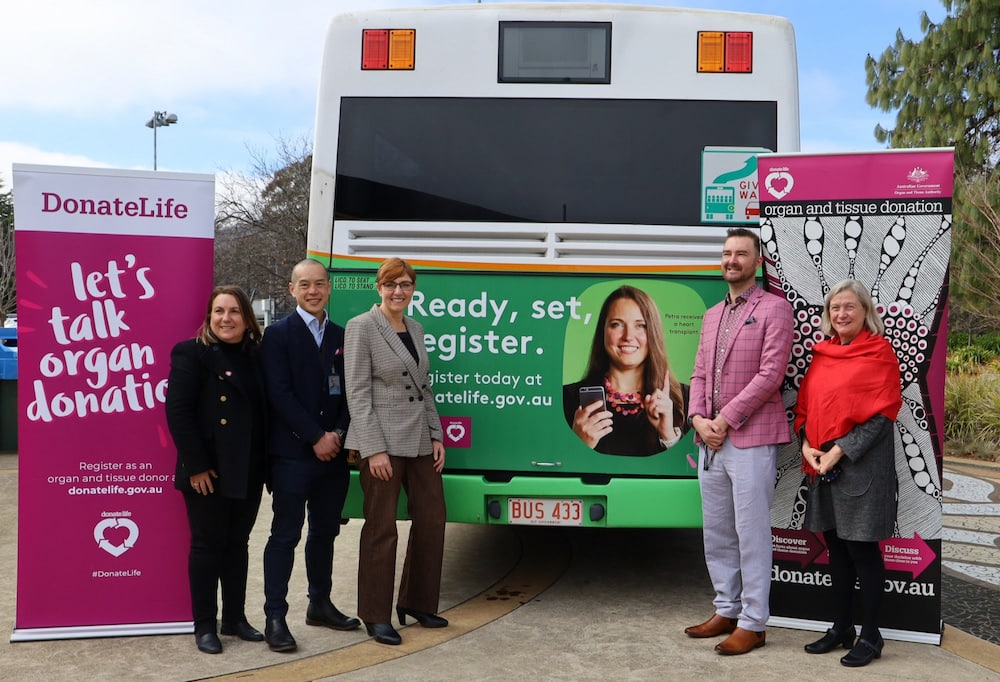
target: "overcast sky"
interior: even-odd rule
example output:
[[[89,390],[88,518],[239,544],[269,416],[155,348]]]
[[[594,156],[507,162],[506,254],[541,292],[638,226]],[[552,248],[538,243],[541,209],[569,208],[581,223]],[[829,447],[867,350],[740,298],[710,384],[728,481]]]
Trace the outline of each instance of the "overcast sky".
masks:
[[[152,169],[153,134],[144,124],[157,109],[177,113],[179,124],[157,130],[159,169],[207,173],[247,169],[250,148],[272,158],[276,139],[311,139],[323,37],[331,16],[340,10],[411,5],[457,4],[433,0],[174,0],[164,4],[135,0],[4,0],[0,14],[0,182],[9,190],[11,162]],[[897,29],[919,41],[919,14],[925,8],[936,21],[945,15],[940,0],[728,0],[694,1],[677,0],[644,4],[707,7],[787,16],[795,25],[799,55],[802,139],[803,151],[834,151],[879,148],[871,132],[877,122],[892,127],[893,117],[872,109],[865,103],[864,60],[867,53],[878,55],[893,42]]]

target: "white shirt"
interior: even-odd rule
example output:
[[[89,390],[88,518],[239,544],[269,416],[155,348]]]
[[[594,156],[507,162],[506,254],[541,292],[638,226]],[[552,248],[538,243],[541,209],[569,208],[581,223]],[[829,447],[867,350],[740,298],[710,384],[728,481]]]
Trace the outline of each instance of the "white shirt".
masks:
[[[301,306],[297,306],[296,311],[305,323],[316,341],[318,347],[322,347],[325,330],[326,316],[326,310],[323,311],[323,319],[319,320],[313,315],[305,310]]]

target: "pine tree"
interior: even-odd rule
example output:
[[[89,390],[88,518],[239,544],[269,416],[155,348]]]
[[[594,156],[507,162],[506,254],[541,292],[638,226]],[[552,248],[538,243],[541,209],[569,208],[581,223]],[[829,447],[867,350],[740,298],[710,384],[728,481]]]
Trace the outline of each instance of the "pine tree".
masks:
[[[877,60],[868,54],[865,65],[869,90],[866,98],[869,104],[884,111],[897,111],[896,128],[888,130],[876,125],[875,138],[895,148],[955,146],[957,167],[974,173],[995,168],[1000,160],[1000,0],[941,0],[948,15],[939,23],[932,23],[925,11],[921,15],[922,40],[916,42],[905,38],[898,30],[895,41]]]

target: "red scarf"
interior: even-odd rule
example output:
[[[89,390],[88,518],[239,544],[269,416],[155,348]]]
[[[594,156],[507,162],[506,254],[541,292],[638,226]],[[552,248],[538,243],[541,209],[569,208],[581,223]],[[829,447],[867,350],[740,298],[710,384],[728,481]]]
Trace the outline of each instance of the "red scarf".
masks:
[[[804,426],[807,439],[812,447],[819,448],[837,438],[844,436],[852,428],[879,414],[894,421],[902,404],[898,359],[888,341],[863,329],[849,345],[841,345],[838,337],[818,343],[813,350],[813,358],[799,389],[795,409],[794,431],[799,434]],[[812,477],[816,472],[803,457],[802,470]]]

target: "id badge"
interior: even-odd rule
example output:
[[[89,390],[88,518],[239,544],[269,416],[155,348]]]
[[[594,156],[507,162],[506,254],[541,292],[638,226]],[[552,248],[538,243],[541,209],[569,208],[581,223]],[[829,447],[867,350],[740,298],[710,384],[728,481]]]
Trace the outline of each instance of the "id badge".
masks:
[[[341,395],[342,391],[341,384],[341,379],[339,375],[335,374],[330,374],[328,377],[328,389],[329,395],[334,396]]]

